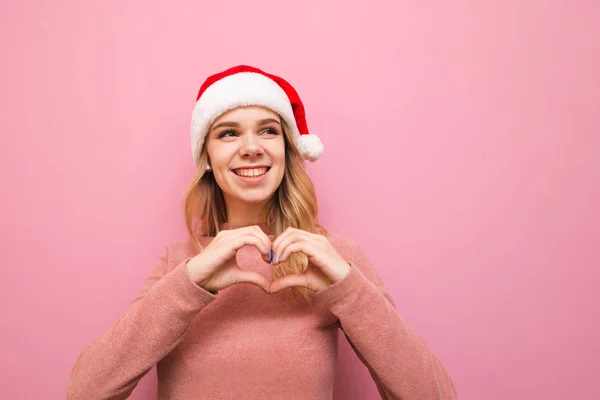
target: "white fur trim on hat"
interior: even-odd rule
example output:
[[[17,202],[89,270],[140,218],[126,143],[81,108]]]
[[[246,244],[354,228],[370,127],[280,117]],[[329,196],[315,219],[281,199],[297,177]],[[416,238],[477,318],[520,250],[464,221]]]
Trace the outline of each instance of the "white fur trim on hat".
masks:
[[[297,141],[299,136],[308,136],[299,134],[292,108],[288,97],[283,89],[274,81],[264,75],[252,72],[242,72],[222,78],[215,82],[207,88],[196,103],[192,113],[191,130],[191,141],[194,164],[197,165],[200,152],[208,129],[217,118],[224,113],[237,107],[254,105],[266,107],[278,113],[285,121],[292,131],[293,136]],[[314,147],[315,142],[311,141],[310,148]]]
[[[324,148],[323,144],[318,136],[311,134],[305,134],[295,139],[300,152],[304,157],[312,162],[316,161],[323,154]]]

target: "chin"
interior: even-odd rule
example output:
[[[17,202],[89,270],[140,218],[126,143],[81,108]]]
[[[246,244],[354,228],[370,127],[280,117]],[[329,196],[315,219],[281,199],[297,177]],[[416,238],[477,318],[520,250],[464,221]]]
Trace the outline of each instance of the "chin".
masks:
[[[279,185],[272,181],[273,177],[269,177],[268,180],[259,186],[251,187],[253,186],[246,187],[240,185],[235,181],[231,182],[227,182],[226,189],[223,191],[224,195],[235,202],[240,203],[262,205],[272,198],[278,189]]]
[[[236,196],[239,201],[246,203],[258,204],[263,203],[270,199],[273,196],[274,192],[268,192],[266,191],[261,193],[241,193]]]

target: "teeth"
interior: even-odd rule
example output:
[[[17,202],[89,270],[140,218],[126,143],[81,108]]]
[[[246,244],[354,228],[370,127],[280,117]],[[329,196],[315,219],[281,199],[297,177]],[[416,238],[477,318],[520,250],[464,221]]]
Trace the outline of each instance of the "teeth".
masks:
[[[255,177],[263,175],[267,172],[267,168],[257,168],[255,169],[242,169],[234,170],[233,172],[238,175],[240,176],[249,177]]]

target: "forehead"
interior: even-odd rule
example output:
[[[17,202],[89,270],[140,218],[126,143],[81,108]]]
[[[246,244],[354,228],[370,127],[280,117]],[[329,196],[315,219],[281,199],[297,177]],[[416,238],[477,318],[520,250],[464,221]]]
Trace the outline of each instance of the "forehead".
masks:
[[[213,125],[224,121],[229,121],[241,123],[252,123],[252,122],[268,118],[272,118],[277,120],[281,120],[279,114],[265,107],[259,106],[246,106],[242,107],[239,107],[228,111],[219,116],[213,123]]]

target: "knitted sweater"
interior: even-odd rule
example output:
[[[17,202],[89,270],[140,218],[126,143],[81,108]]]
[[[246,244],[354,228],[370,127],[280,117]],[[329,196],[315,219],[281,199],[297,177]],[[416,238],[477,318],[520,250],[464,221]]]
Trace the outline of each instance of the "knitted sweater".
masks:
[[[425,342],[398,314],[386,287],[359,245],[340,234],[330,231],[327,239],[352,268],[344,279],[316,293],[310,306],[290,303],[283,292],[270,294],[251,284],[238,284],[221,290],[215,296],[190,280],[185,263],[197,254],[190,240],[169,245],[127,309],[110,328],[83,350],[73,366],[67,392],[67,399],[126,399],[141,379],[156,364],[158,377],[158,400],[209,399],[332,399],[336,365],[338,329],[342,329],[356,354],[367,367],[383,399],[456,399],[455,388],[445,369],[428,348]],[[240,268],[257,271],[271,279],[271,264],[265,263],[256,247],[244,246],[236,255]],[[213,237],[201,237],[201,245],[206,247]],[[232,229],[242,226],[226,223],[221,229]]]

